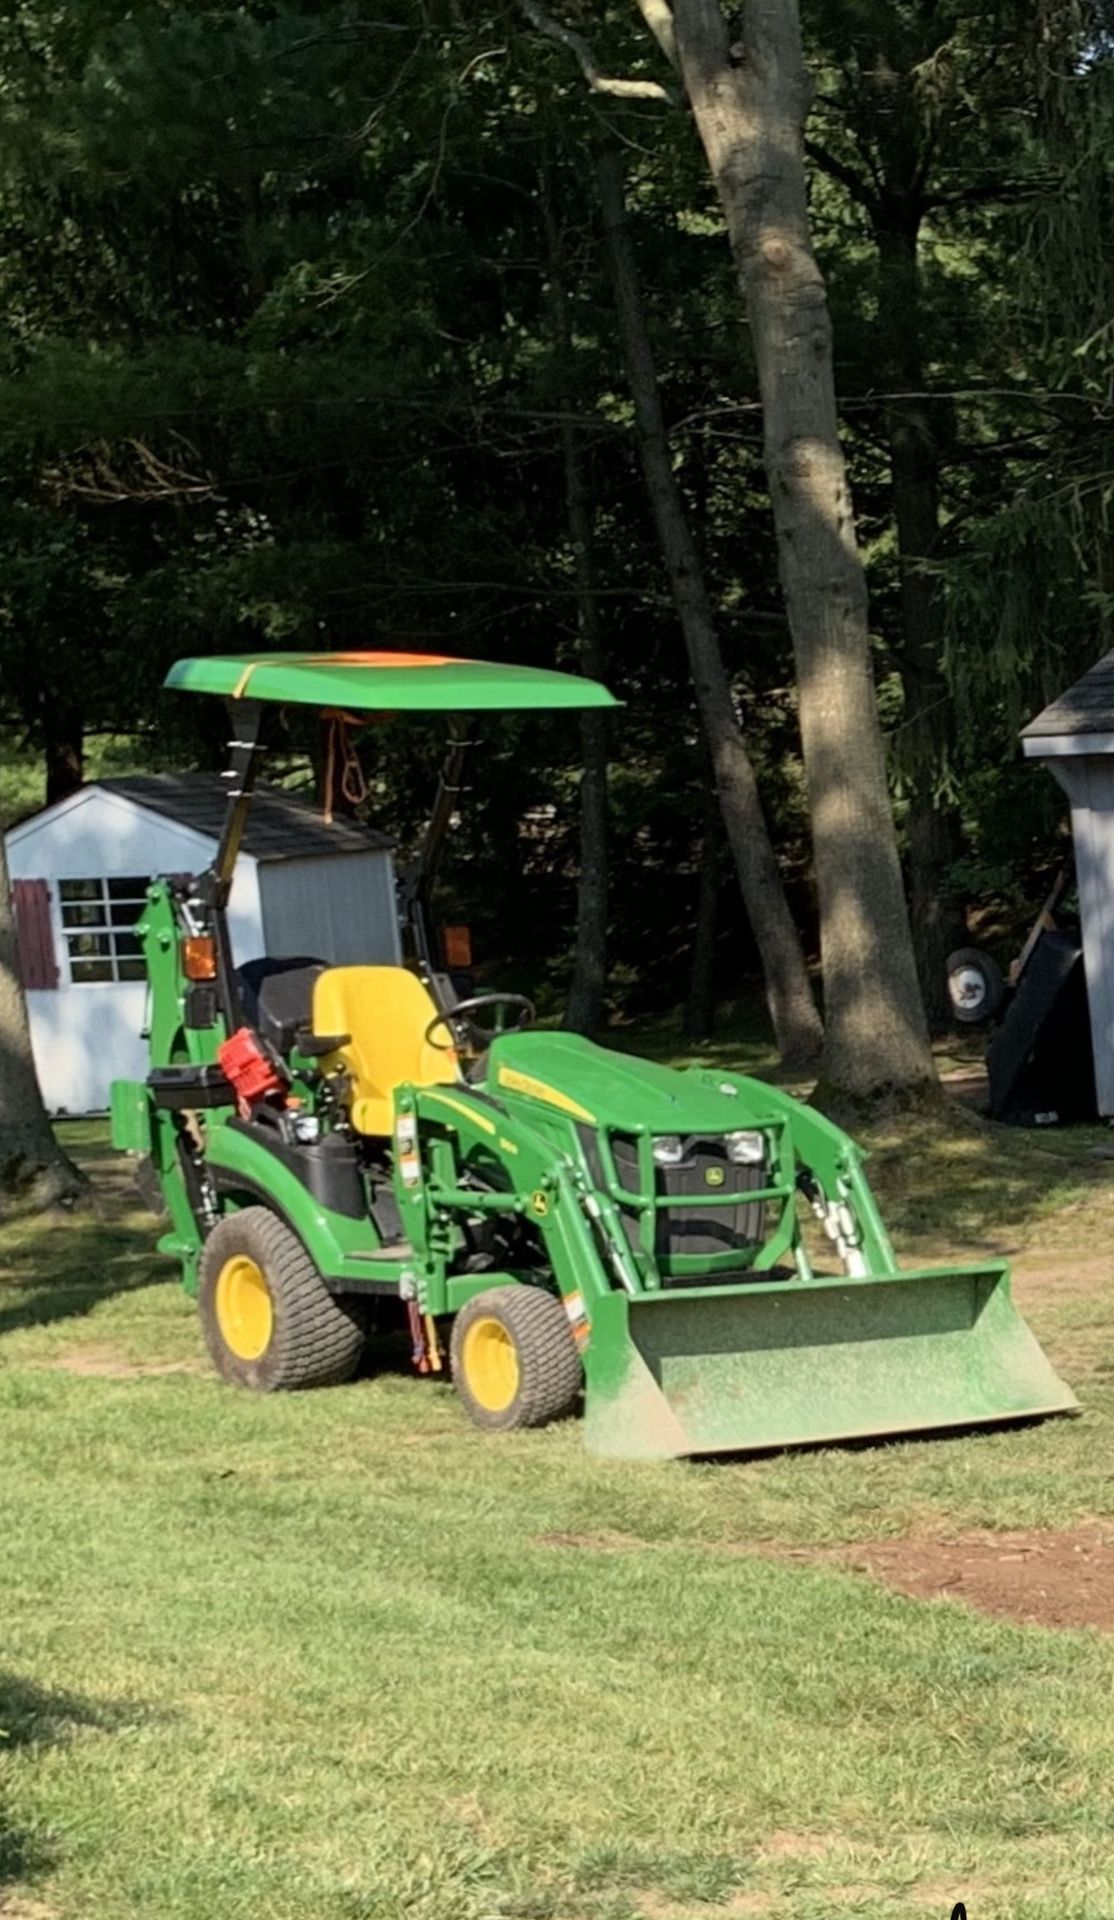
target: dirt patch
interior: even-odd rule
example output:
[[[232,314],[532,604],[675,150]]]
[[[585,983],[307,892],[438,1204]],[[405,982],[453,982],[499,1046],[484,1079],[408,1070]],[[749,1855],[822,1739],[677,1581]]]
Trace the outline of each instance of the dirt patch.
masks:
[[[83,1377],[130,1380],[174,1374],[196,1374],[202,1371],[201,1363],[193,1360],[157,1363],[129,1362],[109,1348],[87,1347],[73,1350],[57,1359],[42,1364],[50,1370],[59,1370]]]
[[[596,1533],[583,1533],[555,1531],[536,1536],[534,1544],[543,1547],[577,1551],[608,1552],[612,1553],[647,1549],[648,1543],[634,1536],[617,1532],[603,1531]]]
[[[1114,1528],[1097,1523],[1068,1531],[1022,1531],[878,1542],[833,1551],[831,1557],[856,1570],[868,1573],[895,1590],[916,1598],[958,1599],[980,1612],[1021,1623],[1062,1629],[1088,1627],[1114,1632]]]
[[[985,1065],[972,1064],[940,1073],[941,1082],[949,1096],[980,1114],[985,1113],[989,1102],[989,1084]]]
[[[719,1920],[743,1920],[749,1916],[763,1916],[769,1913],[775,1902],[775,1895],[758,1890],[739,1890],[712,1904],[700,1903],[701,1910],[717,1916]],[[697,1902],[691,1901],[680,1902],[656,1889],[633,1889],[630,1896],[631,1904],[636,1907],[645,1920],[690,1920]]]
[[[835,1835],[826,1838],[822,1835],[805,1833],[787,1829],[778,1829],[763,1837],[758,1850],[759,1860],[784,1860],[823,1859],[841,1843],[841,1836]]]
[[[600,1553],[645,1552],[673,1544],[694,1552],[840,1565],[876,1578],[893,1589],[914,1598],[954,1599],[991,1616],[1054,1628],[1091,1628],[1114,1632],[1114,1523],[1097,1521],[1071,1530],[983,1531],[954,1536],[923,1536],[818,1549],[767,1542],[740,1543],[646,1542],[623,1532],[551,1532],[535,1537],[534,1545],[558,1550]],[[823,1838],[786,1833],[766,1840],[763,1852],[818,1854],[828,1850]]]

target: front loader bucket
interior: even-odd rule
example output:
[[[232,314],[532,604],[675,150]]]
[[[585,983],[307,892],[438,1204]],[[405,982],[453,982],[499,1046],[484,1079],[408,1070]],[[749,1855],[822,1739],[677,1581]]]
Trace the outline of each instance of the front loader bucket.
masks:
[[[745,1287],[667,1290],[637,1299],[615,1294],[597,1307],[589,1356],[585,1438],[590,1450],[617,1457],[652,1458],[770,1449],[1004,1422],[1078,1410],[1074,1395],[1055,1373],[1011,1300],[1006,1269],[997,1265],[907,1272],[875,1278],[756,1283]]]

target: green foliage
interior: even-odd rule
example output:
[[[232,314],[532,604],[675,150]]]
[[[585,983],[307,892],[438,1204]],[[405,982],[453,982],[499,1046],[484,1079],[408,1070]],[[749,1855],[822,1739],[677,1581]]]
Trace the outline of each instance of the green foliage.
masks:
[[[213,761],[214,725],[157,695],[166,665],[183,652],[317,644],[425,647],[575,665],[576,575],[566,509],[560,419],[574,420],[591,493],[597,602],[610,682],[627,703],[613,770],[613,968],[617,1008],[679,1000],[691,941],[706,767],[643,488],[595,223],[589,154],[603,115],[627,145],[631,209],[675,457],[795,905],[809,934],[812,917],[790,658],[765,495],[753,367],[706,169],[683,113],[589,95],[571,53],[499,7],[244,4],[22,0],[0,20],[0,292],[9,326],[0,354],[0,720],[49,757],[63,732],[143,734],[165,764]],[[1106,538],[1107,223],[1101,160],[1108,64],[1095,28],[1075,27],[1094,56],[1049,87],[1027,9],[858,3],[809,13],[817,92],[813,213],[835,308],[845,427],[871,578],[883,714],[903,783],[912,736],[881,374],[907,317],[881,264],[868,203],[873,171],[916,168],[926,155],[918,320],[931,425],[942,459],[939,575],[949,614],[938,650],[960,723],[931,770],[966,822],[965,878],[1028,856],[1040,803],[1014,808],[1015,724],[1089,657],[1112,594]],[[474,918],[486,961],[564,983],[574,907],[578,738],[573,728],[493,738],[472,772],[474,833],[456,865],[444,909]],[[380,820],[410,836],[428,780],[414,747],[381,734],[367,760]],[[606,72],[662,78],[663,64],[633,9],[610,4],[567,22],[590,31]],[[733,888],[724,887],[720,984],[731,993],[754,957]],[[555,276],[565,285],[572,345],[563,351],[553,324]]]

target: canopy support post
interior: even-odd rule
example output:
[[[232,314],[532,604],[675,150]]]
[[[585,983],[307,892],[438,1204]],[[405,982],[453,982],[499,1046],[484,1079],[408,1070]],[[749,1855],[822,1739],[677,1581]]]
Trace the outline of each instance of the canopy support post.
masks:
[[[263,703],[252,699],[228,702],[233,730],[229,743],[229,766],[221,776],[226,785],[226,807],[220,837],[212,865],[198,879],[196,895],[206,912],[216,946],[218,996],[229,1036],[244,1022],[231,948],[226,909],[256,777],[260,755]]]
[[[475,741],[466,723],[457,722],[449,741],[439,777],[438,789],[419,851],[399,879],[398,892],[401,927],[405,946],[427,976],[427,982],[434,982],[443,971],[440,952],[429,927],[430,897],[453,814],[464,791],[462,776],[469,751]]]

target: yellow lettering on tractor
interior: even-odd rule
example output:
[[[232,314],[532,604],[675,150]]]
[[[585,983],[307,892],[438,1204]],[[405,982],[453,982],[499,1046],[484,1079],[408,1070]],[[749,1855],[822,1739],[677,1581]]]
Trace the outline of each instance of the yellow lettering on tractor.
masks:
[[[596,1125],[596,1117],[571,1097],[530,1076],[510,1067],[500,1067],[498,1073],[498,1083],[509,1091],[527,1095],[557,1108],[590,1125]]]

